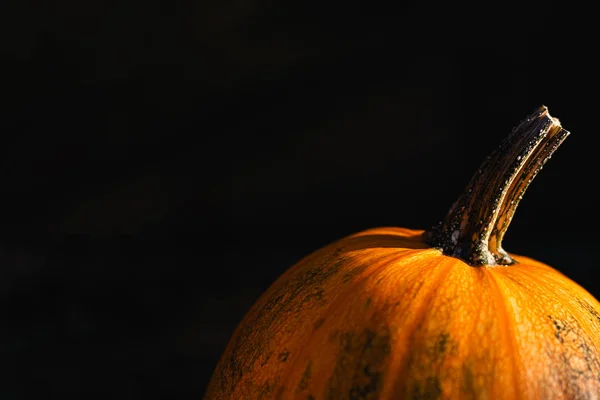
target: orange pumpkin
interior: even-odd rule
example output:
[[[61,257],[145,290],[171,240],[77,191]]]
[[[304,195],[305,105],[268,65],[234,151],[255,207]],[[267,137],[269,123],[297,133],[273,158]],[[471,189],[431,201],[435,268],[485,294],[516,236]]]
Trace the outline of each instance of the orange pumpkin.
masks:
[[[543,106],[518,126],[496,151],[489,156],[441,224],[426,231],[401,228],[376,228],[349,236],[312,253],[287,271],[262,295],[237,328],[215,370],[206,393],[205,400],[234,399],[600,399],[600,303],[584,289],[550,266],[526,257],[506,253],[501,246],[502,238],[526,187],[568,134]]]

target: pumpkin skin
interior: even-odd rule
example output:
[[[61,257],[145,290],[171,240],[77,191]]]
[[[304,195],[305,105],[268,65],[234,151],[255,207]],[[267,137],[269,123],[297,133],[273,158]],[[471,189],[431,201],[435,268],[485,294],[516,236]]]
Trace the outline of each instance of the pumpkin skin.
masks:
[[[262,295],[237,328],[214,374],[206,399],[534,399],[596,399],[600,393],[600,303],[583,288],[553,268],[529,258],[511,254],[519,263],[510,266],[474,267],[429,247],[422,239],[422,231],[397,228],[378,228],[356,234],[325,247],[302,260],[283,275]]]
[[[271,399],[538,399],[550,400],[577,399],[600,399],[600,304],[590,293],[556,269],[530,258],[506,252],[501,247],[502,238],[526,187],[568,133],[542,107],[515,129],[507,141],[484,162],[461,198],[452,206],[444,222],[426,231],[392,227],[371,229],[343,238],[305,257],[276,280],[256,302],[235,330],[214,372],[204,400]]]

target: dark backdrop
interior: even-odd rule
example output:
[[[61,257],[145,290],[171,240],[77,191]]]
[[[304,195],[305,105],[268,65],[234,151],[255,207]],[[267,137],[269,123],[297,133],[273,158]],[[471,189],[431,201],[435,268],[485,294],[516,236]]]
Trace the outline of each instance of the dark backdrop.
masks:
[[[597,266],[596,121],[597,61],[568,23],[563,9],[536,6],[530,11],[423,5],[236,0],[187,4],[152,1],[35,3],[24,1],[1,5],[3,70],[0,115],[0,223],[1,362],[8,367],[0,379],[0,398],[199,398],[234,327],[260,293],[300,257],[333,240],[365,228],[384,225],[427,228],[440,219],[486,155],[523,118],[544,103],[572,134],[528,190],[505,240],[507,250],[528,255],[555,266],[599,297],[600,285],[592,273]]]

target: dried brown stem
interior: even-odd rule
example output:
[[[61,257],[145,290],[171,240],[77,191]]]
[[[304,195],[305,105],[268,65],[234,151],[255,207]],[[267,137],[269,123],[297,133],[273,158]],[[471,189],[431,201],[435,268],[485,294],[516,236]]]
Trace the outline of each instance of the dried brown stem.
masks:
[[[546,107],[542,106],[526,119],[520,123],[496,150],[486,159],[471,180],[465,191],[453,205],[444,220],[438,225],[425,232],[425,240],[434,247],[440,248],[445,254],[460,258],[472,266],[487,265],[509,265],[515,262],[502,247],[502,240],[518,205],[531,181],[569,133],[562,128],[558,120],[550,116]]]

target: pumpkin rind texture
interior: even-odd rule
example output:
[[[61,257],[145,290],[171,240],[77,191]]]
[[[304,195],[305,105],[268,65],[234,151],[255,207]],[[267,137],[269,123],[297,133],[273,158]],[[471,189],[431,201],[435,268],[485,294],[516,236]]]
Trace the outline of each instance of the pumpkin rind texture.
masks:
[[[236,329],[212,377],[205,396],[205,400],[301,399],[600,399],[600,304],[591,294],[557,270],[532,259],[510,254],[518,263],[508,266],[474,267],[427,245],[422,238],[422,231],[399,228],[376,228],[342,239],[307,256],[284,274],[261,296]]]

